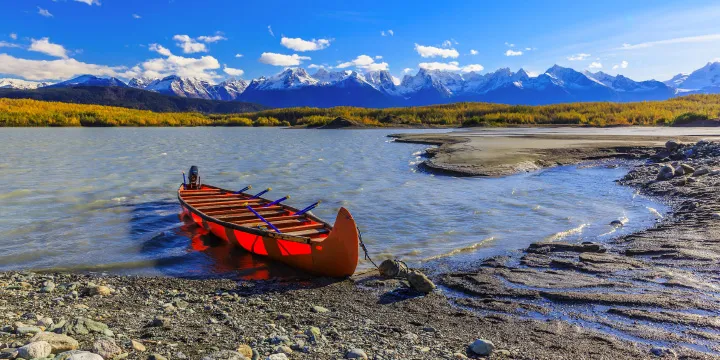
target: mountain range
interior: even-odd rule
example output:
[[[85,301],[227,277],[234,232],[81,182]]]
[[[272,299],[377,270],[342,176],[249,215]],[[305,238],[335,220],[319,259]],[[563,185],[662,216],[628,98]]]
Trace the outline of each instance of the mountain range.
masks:
[[[134,88],[167,95],[196,99],[251,102],[273,107],[309,106],[316,107],[349,106],[373,107],[416,106],[468,101],[536,105],[571,102],[602,101],[624,102],[667,99],[675,96],[699,93],[720,93],[720,62],[712,62],[689,74],[679,74],[667,81],[635,81],[622,75],[610,75],[603,72],[582,72],[555,65],[536,77],[521,69],[515,73],[506,67],[483,75],[475,72],[463,73],[421,69],[414,75],[407,75],[399,82],[387,71],[374,71],[363,73],[355,71],[331,71],[320,69],[311,75],[303,68],[289,68],[276,75],[248,81],[232,78],[217,84],[193,78],[182,78],[174,75],[159,79],[135,78],[126,83],[116,78],[85,75],[67,81],[51,84],[12,79],[0,79],[0,88],[26,89],[93,87]]]

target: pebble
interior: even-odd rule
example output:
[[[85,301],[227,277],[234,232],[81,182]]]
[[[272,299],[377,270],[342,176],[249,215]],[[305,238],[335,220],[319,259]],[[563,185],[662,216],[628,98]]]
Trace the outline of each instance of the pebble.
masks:
[[[133,349],[139,352],[143,352],[146,351],[146,347],[141,343],[135,340],[131,340],[131,345]]]
[[[415,270],[413,270],[408,273],[408,280],[413,289],[426,294],[431,292],[435,289],[435,285],[427,276],[420,272]]]
[[[367,354],[361,349],[355,348],[348,351],[345,357],[347,359],[368,359],[368,358]]]
[[[244,360],[248,359],[241,353],[235,351],[225,350],[220,350],[222,351],[217,351],[202,358],[202,360]]]
[[[73,350],[72,351],[64,352],[56,356],[53,360],[104,360],[100,355],[85,351]]]
[[[154,327],[158,327],[169,328],[170,326],[169,319],[168,319],[164,317],[156,316],[151,322],[148,326]]]
[[[61,334],[57,334],[52,332],[42,332],[37,334],[29,340],[32,342],[39,341],[44,341],[50,344],[52,349],[52,353],[60,353],[64,352],[78,349],[79,345],[78,341],[69,336]]]
[[[669,356],[676,357],[676,354],[674,350],[668,348],[654,347],[650,350],[652,354],[658,357],[662,357]]]
[[[39,327],[33,326],[20,326],[16,328],[16,333],[21,335],[32,334],[36,334],[42,332],[42,331]]]
[[[665,146],[667,150],[672,151],[677,150],[675,149],[679,148],[679,144],[677,141],[673,140],[670,140],[666,142]]]
[[[19,348],[18,351],[18,357],[26,359],[39,359],[49,357],[52,349],[49,343],[42,341],[36,341],[38,342],[33,342]]]
[[[491,341],[482,339],[476,339],[470,346],[470,350],[474,353],[481,356],[489,356],[493,351],[495,346]]]
[[[283,353],[276,353],[278,354],[273,354],[268,356],[266,359],[267,360],[288,360],[288,357]]]
[[[666,165],[661,168],[659,173],[657,177],[657,180],[661,181],[670,179],[674,176],[675,170],[671,165]]]
[[[705,167],[700,167],[702,168],[698,168],[693,174],[694,177],[705,175],[710,173],[709,169]]]
[[[45,293],[50,293],[54,291],[56,287],[56,285],[51,281],[46,281],[43,283],[43,287],[40,290],[40,292]]]
[[[148,358],[148,360],[168,360],[167,358],[162,355],[157,353],[152,353]]]
[[[123,350],[111,339],[97,339],[93,344],[93,351],[103,357],[108,359],[113,358],[123,353]]]
[[[276,347],[274,352],[276,353],[280,353],[289,354],[293,353],[293,350],[289,347],[285,345],[281,345],[281,346]]]
[[[106,286],[91,286],[86,289],[86,293],[91,296],[97,296],[95,295],[103,296],[107,296],[111,295],[112,291],[113,290]]]
[[[713,214],[712,215],[713,219],[720,219],[720,213],[715,213]]]
[[[324,307],[320,306],[313,306],[312,309],[313,312],[316,313],[326,313],[330,312],[330,310]]]
[[[237,352],[238,352],[247,358],[250,359],[253,357],[253,352],[251,347],[245,344],[243,344],[238,347]]]

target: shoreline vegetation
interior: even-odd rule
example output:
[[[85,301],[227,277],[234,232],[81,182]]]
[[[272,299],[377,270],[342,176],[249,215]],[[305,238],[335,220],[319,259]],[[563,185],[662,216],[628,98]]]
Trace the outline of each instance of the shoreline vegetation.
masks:
[[[593,103],[573,103],[537,106],[508,105],[487,103],[462,103],[417,107],[377,109],[350,107],[320,108],[285,108],[233,114],[205,114],[197,112],[163,113],[109,106],[49,102],[25,99],[0,99],[0,127],[78,127],[153,126],[286,126],[315,128],[325,126],[340,118],[347,124],[343,127],[428,127],[529,126],[591,126],[595,127],[640,125],[649,126],[711,126],[719,124],[712,119],[720,118],[720,95],[691,95],[668,100],[628,103],[597,102]]]

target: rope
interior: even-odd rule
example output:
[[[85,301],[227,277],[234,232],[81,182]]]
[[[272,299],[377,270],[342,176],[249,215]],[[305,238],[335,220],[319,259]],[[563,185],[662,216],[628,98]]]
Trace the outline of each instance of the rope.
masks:
[[[359,228],[360,227],[356,227],[358,232],[360,245],[363,250],[365,255],[365,259],[368,260],[379,270],[379,268],[369,255],[368,251],[365,244],[364,243],[362,238],[362,234]]]

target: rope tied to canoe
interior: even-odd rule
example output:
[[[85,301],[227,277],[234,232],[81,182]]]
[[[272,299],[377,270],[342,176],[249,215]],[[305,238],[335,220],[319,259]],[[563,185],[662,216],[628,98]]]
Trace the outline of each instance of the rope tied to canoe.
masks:
[[[369,260],[379,271],[379,267],[376,264],[371,258],[368,251],[366,246],[362,238],[362,234],[359,228],[359,227],[356,226],[358,232],[360,245],[364,252],[365,256],[365,260]]]

